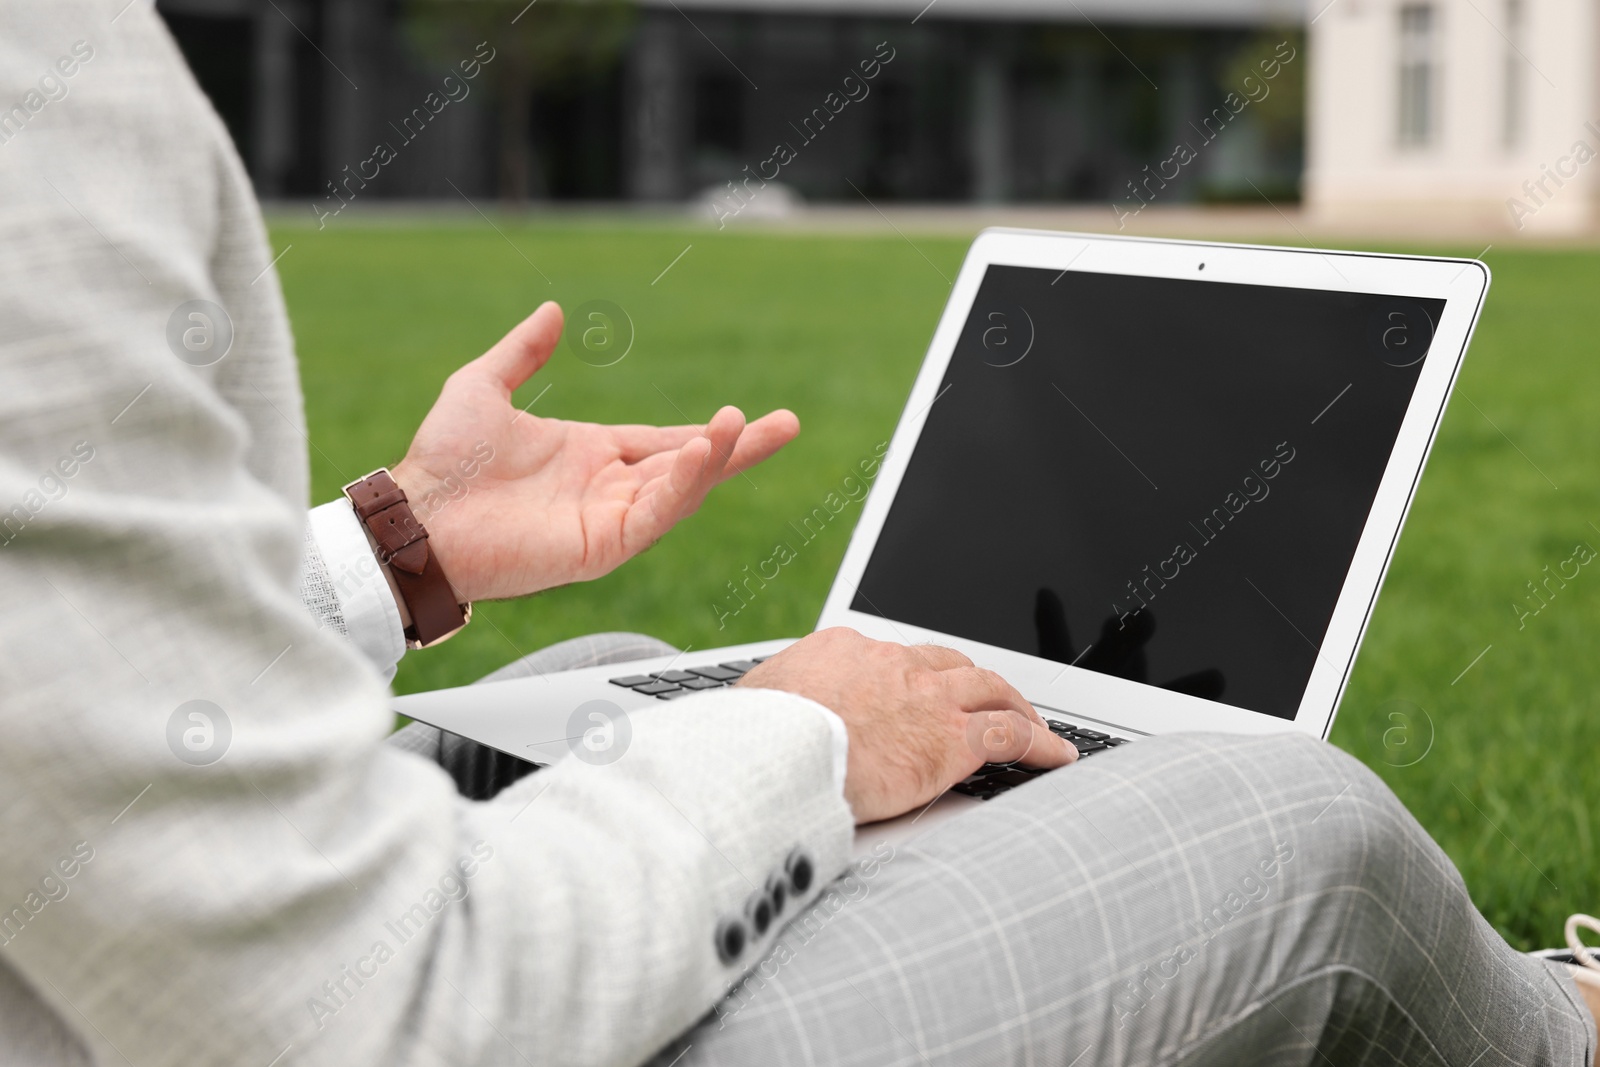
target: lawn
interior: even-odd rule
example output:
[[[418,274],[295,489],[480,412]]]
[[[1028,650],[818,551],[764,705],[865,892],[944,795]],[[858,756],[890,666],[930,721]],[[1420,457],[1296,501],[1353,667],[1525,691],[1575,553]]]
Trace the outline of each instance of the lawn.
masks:
[[[274,227],[275,246],[295,245],[279,264],[299,345],[311,432],[315,497],[329,500],[347,478],[398,458],[448,371],[484,349],[541,300],[609,300],[625,308],[637,331],[631,353],[612,367],[586,365],[566,349],[516,398],[539,414],[609,421],[699,422],[725,402],[753,413],[787,405],[804,423],[801,439],[765,467],[725,485],[699,514],[614,576],[522,601],[478,605],[478,622],[445,647],[405,659],[395,685],[402,692],[465,683],[519,654],[583,632],[630,628],[696,647],[806,632],[815,620],[855,515],[833,524],[720,632],[713,608],[743,566],[765,558],[789,521],[808,513],[892,429],[967,242],[943,237],[762,235],[617,224],[502,224],[502,228],[416,225],[389,229]],[[1528,589],[1585,543],[1600,548],[1600,362],[1590,356],[1600,321],[1600,253],[1578,250],[1494,250],[1488,256],[1496,281],[1341,709],[1333,740],[1382,775],[1461,868],[1476,903],[1517,947],[1556,943],[1567,912],[1600,908],[1600,874],[1590,812],[1600,813],[1600,779],[1581,770],[1599,749],[1600,575],[1585,567],[1534,615]]]

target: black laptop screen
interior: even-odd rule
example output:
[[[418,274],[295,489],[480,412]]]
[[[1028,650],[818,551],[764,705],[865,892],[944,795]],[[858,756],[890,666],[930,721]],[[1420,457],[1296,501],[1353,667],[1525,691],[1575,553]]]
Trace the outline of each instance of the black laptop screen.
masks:
[[[1285,718],[1297,711],[1445,301],[1212,282],[990,266],[851,606],[856,610]]]

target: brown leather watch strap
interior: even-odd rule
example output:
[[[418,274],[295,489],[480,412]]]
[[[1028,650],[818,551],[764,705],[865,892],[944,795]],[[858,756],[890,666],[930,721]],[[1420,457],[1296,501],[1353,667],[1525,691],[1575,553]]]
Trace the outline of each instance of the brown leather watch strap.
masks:
[[[471,603],[461,604],[435,555],[429,549],[427,532],[414,515],[405,495],[386,468],[382,468],[344,487],[344,492],[375,543],[379,562],[388,566],[412,619],[405,633],[409,648],[421,648],[441,642],[463,628],[471,618]]]

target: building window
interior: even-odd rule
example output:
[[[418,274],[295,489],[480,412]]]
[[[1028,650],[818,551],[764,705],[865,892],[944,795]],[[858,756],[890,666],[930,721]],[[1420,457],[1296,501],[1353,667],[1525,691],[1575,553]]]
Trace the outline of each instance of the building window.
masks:
[[[1422,146],[1431,143],[1435,135],[1437,123],[1436,81],[1437,77],[1436,48],[1437,19],[1432,4],[1405,4],[1400,9],[1399,46],[1398,141],[1405,146]]]
[[[738,153],[743,148],[744,103],[747,90],[745,83],[737,77],[717,73],[699,78],[694,82],[693,101],[693,140],[696,149],[733,154]]]
[[[1525,118],[1527,82],[1526,77],[1527,62],[1523,54],[1525,39],[1525,5],[1523,0],[1504,0],[1505,46],[1503,57],[1502,144],[1507,150],[1517,147],[1522,143]]]

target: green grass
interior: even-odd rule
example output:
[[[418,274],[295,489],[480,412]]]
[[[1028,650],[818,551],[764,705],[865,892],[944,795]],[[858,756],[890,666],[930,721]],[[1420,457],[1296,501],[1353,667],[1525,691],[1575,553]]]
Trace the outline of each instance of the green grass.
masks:
[[[550,383],[534,411],[593,420],[676,422],[703,419],[724,402],[755,412],[786,405],[802,417],[802,438],[768,465],[723,487],[703,510],[650,552],[606,579],[521,601],[479,605],[480,621],[443,648],[405,659],[395,686],[401,692],[465,683],[519,654],[583,632],[631,628],[697,647],[806,632],[813,624],[857,513],[853,507],[720,633],[712,607],[741,567],[766,557],[789,521],[808,513],[892,428],[939,312],[965,247],[965,240],[742,234],[597,224],[505,226],[508,240],[487,227],[275,228],[276,246],[296,245],[279,263],[298,340],[313,441],[312,469],[317,499],[332,498],[345,478],[397,459],[448,371],[480,352],[541,300],[612,300],[628,310],[638,330],[633,352],[612,368],[588,367],[565,350],[517,398],[523,405]],[[1581,250],[1494,250],[1492,294],[1345,698],[1333,739],[1382,775],[1460,867],[1480,909],[1519,948],[1557,942],[1566,912],[1600,908],[1600,877],[1590,813],[1600,814],[1600,776],[1589,772],[1600,738],[1596,691],[1600,689],[1600,567],[1588,567],[1520,630],[1511,603],[1582,541],[1600,548],[1600,425],[1600,363],[1591,354],[1600,323],[1600,253]],[[691,241],[694,247],[657,283],[651,282]]]

